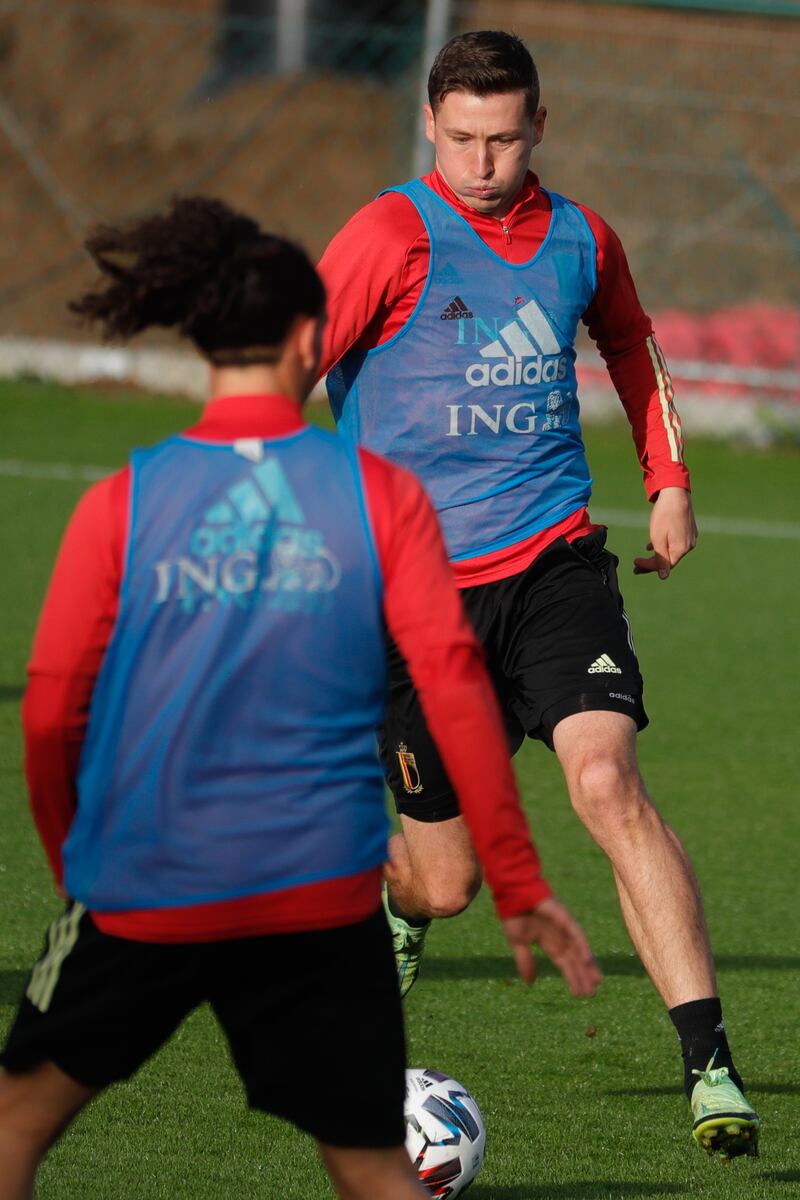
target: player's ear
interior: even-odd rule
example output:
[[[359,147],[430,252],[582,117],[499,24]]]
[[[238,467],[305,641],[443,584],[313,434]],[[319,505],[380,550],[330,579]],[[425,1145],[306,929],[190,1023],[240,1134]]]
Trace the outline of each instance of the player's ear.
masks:
[[[533,146],[537,145],[542,141],[547,114],[547,110],[545,106],[540,106],[534,116],[533,122],[534,128],[534,139]]]
[[[321,351],[322,332],[324,327],[324,316],[316,317],[298,315],[290,334],[294,338],[296,351],[304,370],[313,372],[318,364]]]
[[[427,139],[433,144],[435,140],[435,117],[432,109],[429,104],[424,104],[423,109],[425,117],[425,131]]]

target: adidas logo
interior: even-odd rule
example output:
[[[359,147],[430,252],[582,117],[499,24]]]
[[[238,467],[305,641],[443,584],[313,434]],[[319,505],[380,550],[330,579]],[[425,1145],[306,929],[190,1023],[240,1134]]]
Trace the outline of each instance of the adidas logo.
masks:
[[[271,456],[253,468],[248,475],[229,489],[225,499],[211,506],[205,513],[203,539],[205,543],[216,541],[208,527],[237,525],[241,534],[242,526],[254,526],[265,522],[271,518],[280,522],[303,524],[304,515],[290,484],[277,459]],[[198,552],[202,555],[217,552],[218,546],[211,549],[205,545]],[[235,451],[242,455],[243,447],[238,443]]]
[[[513,318],[497,330],[498,336],[480,350],[481,361],[472,362],[465,371],[466,382],[472,387],[528,386],[543,383],[551,384],[567,379],[569,362],[547,317],[536,301],[532,299],[519,308]]]
[[[506,358],[509,354],[518,359],[534,357],[560,355],[561,347],[544,313],[535,300],[531,300],[518,310],[514,318],[499,329],[497,339],[481,349],[480,353],[483,358]]]
[[[441,312],[440,320],[453,320],[465,318],[473,318],[473,312],[467,309],[467,307],[460,296],[456,296],[446,308]]]
[[[617,673],[621,675],[622,671],[605,652],[598,658],[593,663],[588,669],[588,673]]]
[[[259,606],[286,611],[316,611],[324,594],[336,589],[341,578],[341,565],[325,545],[321,532],[307,527],[305,514],[277,457],[271,456],[253,466],[245,476],[238,479],[204,512],[201,524],[192,530],[186,550],[155,562],[156,590],[153,603],[160,605],[176,599],[186,613],[209,609],[214,604],[234,604],[246,610]],[[236,444],[235,452],[253,463],[264,447],[252,439]]]

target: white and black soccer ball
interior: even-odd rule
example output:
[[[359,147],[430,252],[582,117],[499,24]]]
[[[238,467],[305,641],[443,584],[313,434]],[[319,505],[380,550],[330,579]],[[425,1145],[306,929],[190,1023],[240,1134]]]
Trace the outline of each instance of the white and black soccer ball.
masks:
[[[406,1149],[416,1168],[420,1181],[432,1197],[442,1200],[453,1200],[464,1192],[475,1179],[483,1162],[486,1137],[485,1127],[479,1107],[469,1091],[453,1078],[434,1070],[417,1068],[406,1070],[405,1120],[406,1124]]]

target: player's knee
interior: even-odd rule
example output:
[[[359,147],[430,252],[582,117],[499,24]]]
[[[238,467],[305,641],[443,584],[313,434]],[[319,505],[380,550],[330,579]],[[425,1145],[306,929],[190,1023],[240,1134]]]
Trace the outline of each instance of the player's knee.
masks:
[[[598,754],[586,759],[575,774],[571,790],[573,806],[584,824],[592,831],[603,828],[615,831],[638,825],[652,807],[637,770],[633,769],[625,762],[611,755]]]
[[[427,908],[431,917],[438,919],[453,917],[464,911],[477,894],[481,886],[482,878],[479,868],[475,867],[465,873],[448,877],[440,875],[427,881],[426,892]]]

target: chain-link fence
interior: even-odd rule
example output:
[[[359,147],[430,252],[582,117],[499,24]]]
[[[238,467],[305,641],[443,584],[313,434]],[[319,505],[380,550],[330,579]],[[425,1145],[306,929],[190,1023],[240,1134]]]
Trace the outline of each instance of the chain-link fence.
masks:
[[[0,161],[3,237],[0,252],[0,332],[14,336],[77,337],[63,304],[88,278],[80,243],[87,222],[149,211],[175,192],[207,191],[253,212],[268,226],[300,238],[315,255],[352,212],[388,183],[411,174],[421,79],[427,69],[422,41],[428,7],[425,0],[116,0],[0,0]],[[538,0],[451,0],[450,29],[510,28],[526,39],[539,65],[549,125],[533,164],[546,184],[599,210],[621,234],[646,308],[698,314],[759,302],[786,314],[800,302],[800,154],[798,150],[800,21]]]

